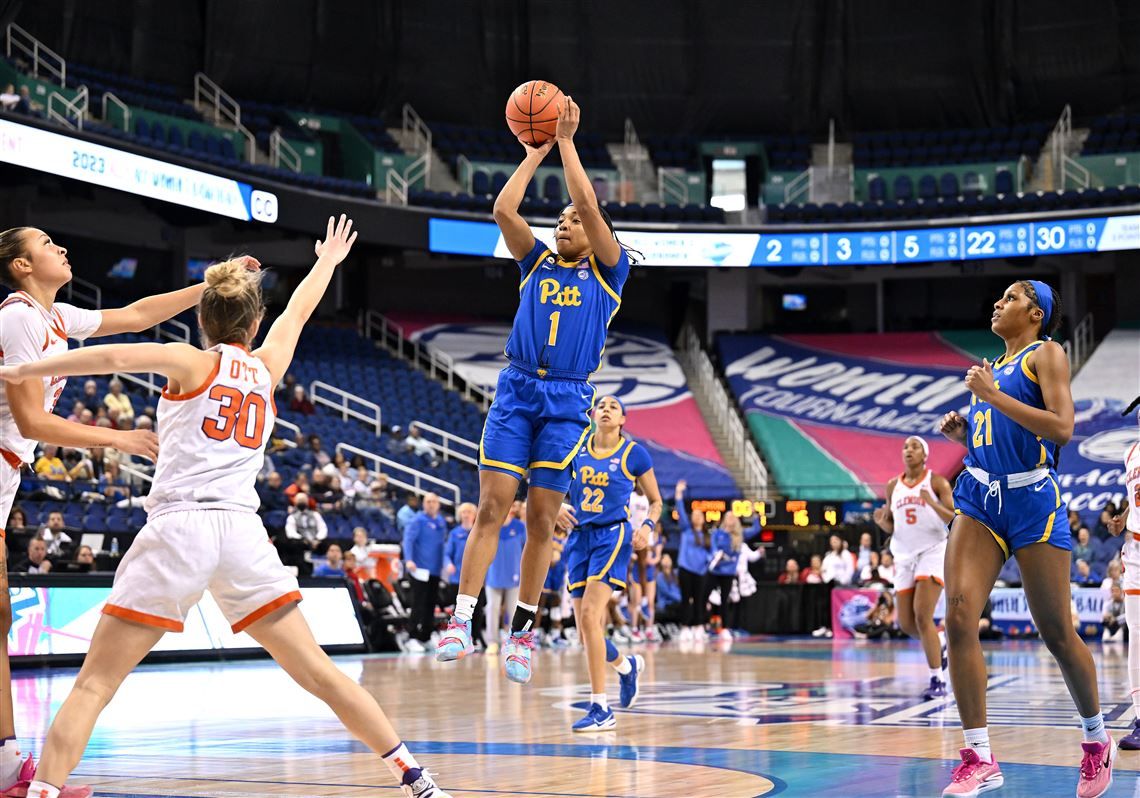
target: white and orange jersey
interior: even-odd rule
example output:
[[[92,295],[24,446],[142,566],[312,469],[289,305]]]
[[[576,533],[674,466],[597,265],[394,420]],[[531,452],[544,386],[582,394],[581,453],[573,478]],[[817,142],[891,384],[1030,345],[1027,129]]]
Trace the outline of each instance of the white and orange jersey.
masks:
[[[628,514],[631,524],[631,529],[635,530],[640,527],[648,516],[649,506],[649,502],[648,497],[635,491],[629,496],[628,509]]]
[[[946,523],[922,497],[924,490],[936,496],[932,484],[933,472],[927,469],[916,483],[908,483],[904,474],[899,476],[889,500],[895,528],[890,541],[890,551],[897,561],[907,560],[945,541],[948,535]]]
[[[49,311],[24,291],[16,291],[0,302],[0,362],[7,366],[37,361],[50,356],[65,353],[68,349],[68,338],[84,340],[98,329],[102,322],[102,313],[97,310],[86,310],[64,303],[55,303]],[[17,469],[21,463],[30,463],[37,443],[20,435],[9,406],[5,384],[0,381],[0,457]],[[45,411],[52,412],[66,385],[66,377],[43,377]]]
[[[273,399],[273,381],[265,364],[243,347],[220,343],[210,350],[221,354],[216,368],[202,385],[175,395],[164,389],[157,407],[157,426],[160,450],[152,487],[145,506],[151,518],[168,511],[196,509],[221,509],[256,512],[261,504],[255,489],[256,477],[264,463],[264,448],[275,422],[276,411]]]
[[[1123,562],[1132,567],[1140,568],[1140,443],[1136,443],[1130,447],[1125,456],[1124,462],[1127,497],[1130,507],[1125,530],[1122,534],[1127,536],[1121,554]]]

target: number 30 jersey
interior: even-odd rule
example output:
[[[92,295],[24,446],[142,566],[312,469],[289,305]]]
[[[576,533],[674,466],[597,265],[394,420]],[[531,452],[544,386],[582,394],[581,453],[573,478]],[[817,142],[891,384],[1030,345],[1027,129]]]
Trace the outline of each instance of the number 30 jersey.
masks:
[[[219,353],[220,358],[213,372],[202,385],[175,395],[165,388],[157,405],[157,426],[160,450],[151,491],[144,505],[150,517],[174,510],[217,509],[256,512],[261,504],[255,488],[257,475],[264,463],[264,447],[275,421],[276,411],[273,399],[273,383],[267,367],[242,346],[219,344],[208,351]]]
[[[603,526],[629,521],[629,501],[636,479],[652,469],[652,460],[647,450],[635,441],[620,437],[617,445],[611,451],[599,451],[594,448],[594,436],[590,435],[573,461],[573,480],[568,494],[579,526]]]
[[[991,475],[1006,475],[1044,468],[1052,469],[1056,463],[1057,445],[1039,437],[972,394],[967,416],[967,454],[965,464],[985,471]],[[1042,345],[1044,341],[1036,341],[1007,360],[1003,357],[993,363],[994,378],[1000,392],[1034,408],[1044,409],[1045,405],[1037,377],[1030,369],[1027,360],[1030,354]]]

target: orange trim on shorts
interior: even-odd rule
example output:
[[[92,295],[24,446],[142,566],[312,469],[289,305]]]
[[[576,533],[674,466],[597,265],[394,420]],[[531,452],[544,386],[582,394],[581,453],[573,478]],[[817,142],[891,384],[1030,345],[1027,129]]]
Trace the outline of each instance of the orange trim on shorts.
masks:
[[[13,452],[3,448],[0,448],[0,459],[2,459],[15,470],[19,471],[23,464],[23,462],[19,456]]]
[[[145,625],[180,633],[185,629],[182,622],[155,615],[144,613],[108,603],[104,606],[102,613],[125,620]]]
[[[269,602],[248,615],[236,623],[231,626],[232,630],[235,634],[242,631],[255,622],[259,620],[275,610],[287,604],[294,602],[298,602],[302,600],[302,595],[299,590],[287,593]]]
[[[211,385],[218,375],[220,368],[221,356],[209,375],[203,383],[199,387],[192,391],[187,393],[176,394],[169,392],[169,384],[163,387],[161,394],[161,398],[171,401],[184,401],[192,399],[202,394]]]
[[[904,589],[897,589],[896,594],[910,593],[915,591],[915,587],[912,587]]]
[[[944,581],[932,575],[921,575],[914,578],[916,582],[925,580],[932,581],[944,587]]]
[[[1124,591],[1125,595],[1140,595],[1140,589],[1128,589]]]

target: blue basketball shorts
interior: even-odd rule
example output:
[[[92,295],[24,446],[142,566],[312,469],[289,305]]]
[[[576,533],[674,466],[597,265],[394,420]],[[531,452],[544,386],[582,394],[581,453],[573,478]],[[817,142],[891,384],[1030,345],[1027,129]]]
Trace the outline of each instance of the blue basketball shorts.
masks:
[[[602,581],[616,590],[625,589],[626,577],[632,552],[632,531],[627,521],[603,526],[581,526],[574,530],[567,543],[563,554],[567,564],[571,596],[577,598],[582,596],[588,583],[594,581]]]
[[[540,377],[512,364],[500,372],[495,398],[488,413],[480,445],[480,469],[500,471],[522,479],[529,473],[530,484],[563,493],[568,491],[571,479],[571,462],[588,434],[596,389],[586,381]]]
[[[1055,473],[1051,473],[1037,483],[1019,488],[1002,487],[1000,491],[993,490],[964,469],[956,481],[953,493],[956,514],[963,515],[980,523],[989,530],[1007,558],[1019,549],[1032,544],[1044,542],[1066,551],[1072,551],[1071,533],[1066,506],[1062,500]]]

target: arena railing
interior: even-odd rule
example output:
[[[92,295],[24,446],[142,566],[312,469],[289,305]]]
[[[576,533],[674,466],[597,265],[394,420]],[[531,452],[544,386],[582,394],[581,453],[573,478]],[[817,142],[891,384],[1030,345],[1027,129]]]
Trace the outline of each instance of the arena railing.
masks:
[[[769,473],[736,409],[736,404],[723,385],[713,364],[701,345],[700,338],[691,326],[686,325],[681,334],[681,353],[697,380],[697,385],[689,387],[701,391],[713,416],[712,420],[722,434],[729,454],[741,464],[747,484],[741,486],[749,495],[766,496],[769,486]]]
[[[431,492],[439,494],[441,490],[450,492],[453,499],[440,494],[440,500],[447,505],[457,506],[462,501],[461,492],[457,485],[364,449],[343,442],[336,445],[335,452],[344,452],[349,459],[355,455],[373,463],[376,471],[384,473],[388,478],[389,483],[421,495]],[[392,471],[407,475],[409,481],[393,476]]]
[[[275,128],[269,136],[269,149],[270,165],[276,168],[281,168],[284,162],[284,167],[296,173],[301,172],[302,168],[301,156],[297,151],[281,134],[279,130]]]
[[[422,179],[424,189],[430,188],[431,169],[433,150],[433,137],[430,129],[410,104],[406,102],[402,108],[402,128],[406,142],[409,138],[417,156],[406,168],[402,176],[405,183],[405,189]]]
[[[474,466],[478,466],[479,444],[419,420],[413,420],[409,425],[409,429],[414,426],[423,432],[439,436],[440,442],[425,438],[426,442],[446,460],[453,458]]]
[[[278,426],[293,433],[294,439],[285,438],[281,438],[283,445],[289,448],[297,448],[296,437],[302,435],[302,431],[300,427],[279,417],[275,419],[275,427]]]
[[[48,119],[70,129],[77,130],[82,130],[89,111],[89,93],[87,88],[84,84],[79,89],[71,101],[61,93],[54,91],[49,95],[46,107],[46,114]]]
[[[126,133],[131,131],[131,108],[112,92],[105,91],[102,98],[101,117],[103,124],[108,124],[109,120],[108,113],[108,103],[118,108],[122,115],[123,125],[123,129]]]
[[[66,299],[70,304],[78,300],[88,304],[94,309],[102,309],[102,291],[100,287],[82,278],[73,275],[65,287]]]
[[[249,164],[255,164],[257,150],[255,137],[241,122],[241,108],[239,103],[215,82],[202,72],[196,72],[194,79],[194,106],[200,113],[212,109],[213,124],[218,125],[229,125],[246,139],[247,159]]]
[[[1077,373],[1091,355],[1095,347],[1094,324],[1094,318],[1092,313],[1088,313],[1074,329],[1071,337],[1063,343],[1063,347],[1069,356],[1071,371],[1073,375]]]
[[[401,359],[408,361],[432,378],[442,381],[449,390],[459,391],[463,397],[479,405],[484,413],[488,410],[494,397],[493,391],[467,381],[457,372],[454,359],[449,355],[429,345],[410,340],[404,333],[402,327],[377,311],[369,309],[362,311],[358,317],[358,330],[361,335],[380,344],[383,348]]]
[[[309,395],[312,403],[323,405],[339,413],[344,421],[352,417],[372,427],[378,437],[382,430],[380,405],[320,380],[314,380],[309,387]],[[360,411],[356,406],[364,408]]]
[[[10,60],[13,56],[13,52],[30,59],[34,77],[39,78],[41,70],[66,89],[66,79],[67,65],[65,59],[42,43],[27,31],[14,23],[9,23],[6,32],[6,54]]]

